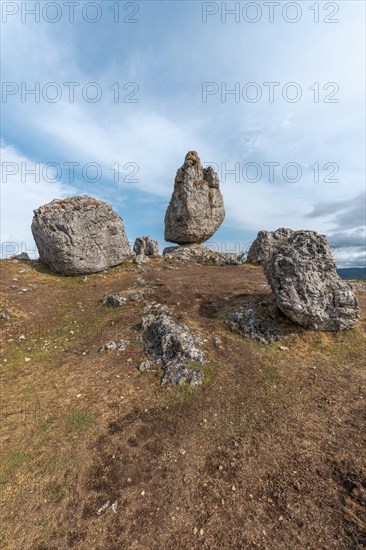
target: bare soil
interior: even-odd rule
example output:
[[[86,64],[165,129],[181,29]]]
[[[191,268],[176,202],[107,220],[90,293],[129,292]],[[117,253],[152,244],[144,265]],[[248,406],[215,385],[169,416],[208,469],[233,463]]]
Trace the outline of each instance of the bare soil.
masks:
[[[141,267],[128,263],[100,274],[84,277],[65,277],[54,274],[39,262],[1,261],[1,308],[8,312],[11,320],[1,319],[1,456],[0,476],[1,520],[0,533],[1,547],[10,550],[48,550],[193,549],[348,550],[366,548],[365,321],[365,293],[359,293],[362,321],[351,331],[334,334],[297,330],[288,339],[266,347],[231,332],[224,322],[228,312],[237,305],[255,299],[268,300],[270,293],[261,268],[252,266],[216,266],[179,263],[156,259]],[[205,382],[200,388],[160,386],[160,373],[141,373],[135,368],[145,358],[138,328],[144,304],[153,301],[168,305],[178,318],[204,339],[204,348],[210,361],[205,369]],[[101,300],[106,292],[134,293],[144,290],[144,298],[115,309],[104,305]],[[123,338],[131,341],[125,352],[98,351],[106,342]],[[108,500],[110,505],[98,514]]]

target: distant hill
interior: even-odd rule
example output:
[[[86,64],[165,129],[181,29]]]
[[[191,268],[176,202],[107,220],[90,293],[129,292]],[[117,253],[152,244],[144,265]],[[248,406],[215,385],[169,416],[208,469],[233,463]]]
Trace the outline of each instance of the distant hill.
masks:
[[[364,268],[343,268],[337,269],[337,271],[339,275],[342,279],[349,280],[366,280],[366,267],[362,267]]]

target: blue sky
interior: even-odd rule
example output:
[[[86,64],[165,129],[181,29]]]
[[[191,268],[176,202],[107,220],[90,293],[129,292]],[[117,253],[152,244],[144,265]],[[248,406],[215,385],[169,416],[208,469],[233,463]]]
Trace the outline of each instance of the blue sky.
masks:
[[[90,2],[80,0],[71,23],[65,2],[58,2],[60,21],[50,22],[57,14],[52,6],[41,12],[49,2],[40,2],[40,21],[21,10],[34,8],[36,2],[2,2],[2,34],[2,242],[25,243],[27,250],[34,250],[30,229],[33,209],[57,197],[86,193],[110,202],[124,219],[129,240],[149,233],[164,247],[164,215],[173,187],[175,173],[188,150],[197,150],[203,162],[218,165],[226,209],[226,220],[210,242],[223,250],[239,250],[253,240],[259,230],[282,227],[313,229],[326,234],[335,248],[335,259],[339,266],[365,266],[365,213],[364,209],[365,175],[364,38],[365,6],[362,1],[322,2],[298,2],[283,12],[286,1],[274,6],[274,20],[271,24],[266,3],[231,2],[165,1],[119,2],[120,20],[113,22],[115,1],[98,2],[100,19],[95,24],[84,20],[97,14]],[[95,82],[103,94],[98,102],[87,102],[80,91],[90,82]],[[93,183],[81,173],[87,163],[98,163],[102,179]],[[43,94],[38,103],[29,94],[22,103],[21,88],[32,89],[37,81]],[[39,162],[40,178],[24,173],[24,167],[30,168]],[[76,82],[74,103],[70,103],[67,82]],[[72,182],[66,163],[79,162]],[[111,86],[118,82],[121,101],[115,102]],[[225,18],[223,9],[234,9],[237,3],[240,11]],[[59,174],[51,167],[44,173],[47,163],[55,163],[62,168]],[[62,91],[59,102],[48,101],[56,90]],[[203,83],[213,92],[202,101]],[[275,83],[273,103],[269,101],[270,82]],[[314,22],[314,4],[319,6],[319,23]],[[268,163],[274,163],[274,179],[270,181]],[[119,182],[110,166],[119,167]],[[131,93],[136,102],[122,102]],[[252,23],[244,19],[255,19],[254,8],[260,20]],[[302,96],[297,102],[291,101],[300,90]],[[203,22],[205,12],[216,11]],[[255,93],[262,94],[256,103],[252,101]],[[224,92],[235,88],[239,96]],[[263,176],[255,181],[259,166]],[[319,182],[314,179],[319,166]],[[138,167],[137,175],[127,176]],[[46,87],[55,82],[59,88]],[[224,172],[237,169],[233,175]],[[87,88],[91,95],[96,88]]]

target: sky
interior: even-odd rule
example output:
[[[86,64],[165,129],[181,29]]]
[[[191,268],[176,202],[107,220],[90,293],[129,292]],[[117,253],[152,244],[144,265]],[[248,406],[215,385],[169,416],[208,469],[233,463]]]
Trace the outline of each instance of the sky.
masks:
[[[311,229],[327,235],[338,267],[361,267],[365,265],[365,5],[363,1],[313,2],[253,2],[147,1],[9,2],[1,1],[1,112],[1,160],[2,164],[1,219],[2,257],[25,250],[33,257],[36,250],[30,229],[34,209],[54,199],[85,193],[110,202],[123,219],[130,242],[140,235],[151,235],[164,248],[164,216],[173,188],[175,175],[189,149],[197,151],[204,165],[212,164],[219,173],[226,211],[225,222],[207,244],[221,251],[245,251],[261,229],[274,230],[278,228]]]

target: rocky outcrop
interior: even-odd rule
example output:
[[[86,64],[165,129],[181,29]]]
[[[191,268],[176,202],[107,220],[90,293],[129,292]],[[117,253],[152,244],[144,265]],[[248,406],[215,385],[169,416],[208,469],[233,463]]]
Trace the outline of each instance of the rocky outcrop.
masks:
[[[196,262],[213,263],[219,265],[236,265],[242,263],[235,253],[221,253],[201,245],[185,245],[187,246],[168,247],[163,250],[163,257],[167,259],[173,259],[185,262],[190,262],[194,261]]]
[[[294,231],[286,228],[280,228],[275,231],[267,231],[263,230],[259,232],[255,240],[252,244],[248,252],[247,259],[246,261],[255,265],[264,265],[265,261],[269,260],[270,256],[277,251],[278,251],[281,246],[289,241],[289,238],[293,235]]]
[[[138,367],[140,371],[151,370],[154,368],[154,364],[162,368],[163,372],[161,383],[163,385],[168,382],[177,385],[187,382],[193,387],[202,383],[204,376],[203,372],[192,368],[189,363],[201,364],[205,362],[205,357],[203,351],[198,347],[203,343],[200,339],[193,335],[189,328],[184,324],[176,322],[172,317],[170,312],[165,306],[158,308],[148,308],[148,314],[143,317],[141,324],[141,328],[145,330],[143,337],[145,352],[151,361],[145,361]]]
[[[225,216],[224,202],[219,187],[219,178],[212,167],[203,168],[198,154],[194,151],[190,151],[186,156],[182,167],[178,169],[175,179],[174,190],[165,217],[165,240],[180,244],[202,243],[211,237],[221,225]]]
[[[324,236],[312,231],[295,231],[270,257],[265,263],[265,273],[276,299],[279,309],[292,321],[306,328],[325,331],[338,331],[352,328],[359,318],[359,304],[349,285],[338,276],[327,240]]]
[[[140,237],[136,238],[133,249],[136,255],[153,256],[159,256],[159,246],[157,241],[153,239],[149,236]]]
[[[247,338],[254,340],[262,344],[271,344],[279,339],[279,332],[275,323],[278,309],[268,304],[255,304],[249,303],[242,306],[229,314],[226,322],[233,331],[238,332]]]
[[[40,259],[54,271],[67,275],[94,273],[122,263],[130,254],[129,243],[125,232],[123,220],[112,208],[108,203],[97,200],[87,195],[83,195],[61,200],[57,199],[35,210],[32,225],[32,233],[38,248]]]

